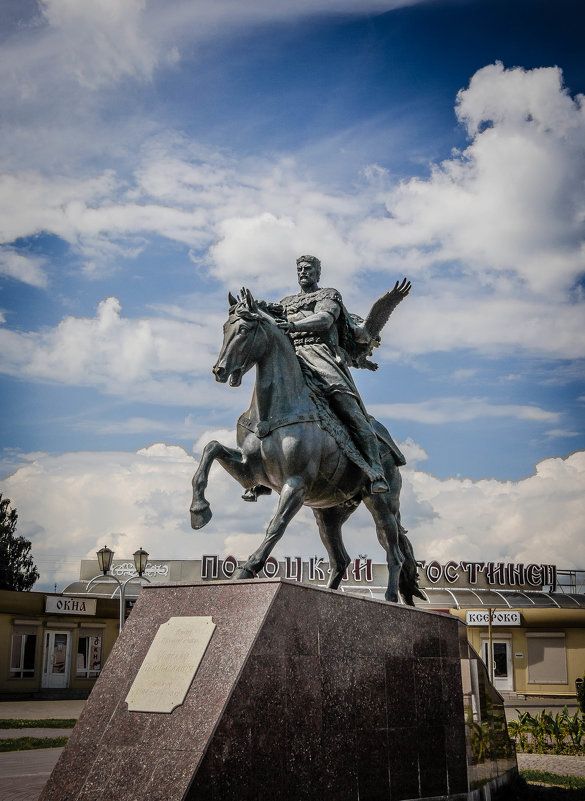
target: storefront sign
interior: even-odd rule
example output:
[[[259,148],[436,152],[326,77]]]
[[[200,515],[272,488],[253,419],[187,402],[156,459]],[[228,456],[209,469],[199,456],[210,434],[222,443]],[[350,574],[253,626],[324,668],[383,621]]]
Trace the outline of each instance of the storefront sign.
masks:
[[[75,598],[64,596],[46,596],[46,601],[45,610],[47,613],[76,615],[86,615],[95,616],[96,612],[96,599],[80,598]]]
[[[556,587],[556,566],[543,564],[523,564],[496,562],[449,561],[445,563],[433,561],[418,561],[420,587],[434,587],[492,589],[523,589],[542,590],[543,586]],[[304,561],[300,556],[288,557],[280,561],[270,556],[259,576],[269,578],[283,578],[312,583],[326,583],[330,571],[329,564],[321,557],[316,556]],[[343,583],[384,585],[387,581],[387,565],[375,563],[364,554],[352,561],[343,578]],[[201,579],[230,579],[242,562],[230,555],[223,559],[216,555],[204,555],[201,560]]]
[[[259,576],[263,578],[282,578],[311,583],[323,584],[327,581],[330,570],[329,564],[324,558],[316,556],[304,562],[301,557],[285,557],[284,561],[278,561],[273,557],[268,558]],[[239,565],[236,557],[228,556],[223,560],[217,555],[203,555],[201,562],[201,579],[231,579]],[[352,583],[374,583],[373,560],[361,555],[352,561],[345,573],[342,581]]]
[[[540,590],[547,588],[557,589],[557,566],[548,564],[470,561],[440,561],[431,559],[417,561],[420,588],[444,587],[453,589]],[[244,560],[231,555],[223,557],[217,554],[204,554],[201,559],[149,561],[144,575],[152,581],[190,581],[231,579]],[[330,573],[330,567],[325,556],[316,555],[311,557],[287,556],[278,560],[271,556],[259,574],[260,578],[282,578],[321,585],[327,584]],[[343,586],[353,585],[386,587],[388,579],[388,569],[386,563],[375,561],[362,553],[353,558],[343,578]],[[137,575],[132,560],[115,560],[110,573],[121,580]],[[95,560],[83,560],[80,573],[80,580],[89,581],[100,571]]]
[[[520,611],[498,610],[492,610],[492,626],[521,626]],[[488,626],[489,622],[490,610],[480,610],[474,611],[468,610],[466,613],[466,621],[467,625],[476,626]]]
[[[545,586],[550,586],[556,590],[557,574],[556,565],[509,563],[502,562],[450,561],[443,564],[436,561],[419,561],[417,563],[423,574],[419,583],[423,586],[495,588],[527,589],[540,590]]]

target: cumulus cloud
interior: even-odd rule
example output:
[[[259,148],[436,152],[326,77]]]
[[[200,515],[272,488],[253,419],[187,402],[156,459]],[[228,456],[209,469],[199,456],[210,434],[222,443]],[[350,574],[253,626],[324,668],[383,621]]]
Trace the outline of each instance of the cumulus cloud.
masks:
[[[507,277],[518,280],[533,293],[565,294],[585,268],[582,227],[585,211],[585,108],[581,94],[572,99],[562,84],[562,72],[556,67],[528,70],[518,68],[507,70],[499,63],[481,68],[471,79],[469,87],[458,94],[456,112],[472,140],[468,148],[433,167],[430,179],[411,179],[392,189],[385,198],[389,218],[365,221],[361,229],[362,241],[376,256],[376,251],[400,253],[410,269],[420,273],[439,263],[460,262],[464,273],[474,272],[484,284],[497,284]]]
[[[120,301],[111,296],[100,302],[94,318],[66,317],[54,328],[38,332],[16,332],[0,328],[0,372],[24,378],[72,385],[96,387],[106,394],[123,396],[127,400],[137,400],[168,405],[197,405],[214,403],[217,407],[228,406],[235,401],[232,393],[221,391],[210,379],[210,369],[217,356],[218,334],[223,320],[212,312],[202,312],[197,323],[163,318],[129,319],[123,317]]]
[[[144,242],[141,237],[158,234],[192,247],[209,243],[209,232],[205,230],[206,219],[196,207],[188,210],[150,201],[139,203],[123,199],[124,183],[109,169],[92,178],[69,178],[62,176],[47,176],[35,171],[0,174],[0,237],[7,243],[45,231],[64,239],[84,261],[92,263],[102,272],[111,268],[107,264],[118,256],[134,258],[141,252]],[[38,262],[34,274],[31,259],[28,268],[12,269],[13,276],[29,283],[35,278],[38,286],[42,276]],[[10,268],[10,259],[15,260],[17,254],[5,247],[5,260]]]
[[[412,539],[418,554],[425,558],[444,560],[462,558],[473,560],[497,560],[528,563],[534,560],[535,553],[540,561],[554,563],[561,568],[578,568],[585,563],[585,546],[582,535],[582,520],[585,509],[583,482],[585,475],[585,452],[579,451],[566,458],[550,458],[539,462],[533,475],[519,481],[480,480],[476,482],[466,479],[453,478],[441,480],[421,471],[405,469],[404,515],[408,526],[409,514],[416,518],[416,526],[411,527]],[[424,517],[416,514],[420,504],[428,505],[428,513]]]
[[[111,169],[81,179],[31,172],[6,172],[0,181],[1,234],[8,247],[17,239],[47,230],[67,241],[89,277],[99,277],[125,258],[136,258],[152,237],[163,236],[187,248],[196,264],[231,290],[245,282],[255,291],[276,296],[290,289],[292,264],[298,253],[316,251],[324,263],[324,281],[332,280],[365,313],[372,298],[356,288],[356,279],[366,268],[395,278],[402,272],[413,279],[414,287],[408,302],[408,326],[393,326],[391,347],[381,349],[382,358],[464,347],[496,354],[516,349],[552,357],[577,358],[584,356],[585,302],[574,284],[585,268],[582,226],[585,214],[585,117],[581,95],[571,99],[558,68],[506,70],[500,63],[483,68],[458,95],[456,111],[471,140],[467,148],[432,168],[429,176],[392,185],[385,172],[372,166],[364,171],[364,183],[348,191],[328,190],[310,176],[301,178],[298,162],[290,155],[246,159],[205,148],[178,135],[159,135],[144,143],[134,175],[123,178]],[[35,273],[29,264],[28,281],[43,281],[40,264]],[[378,212],[382,201],[388,211],[382,218]]]
[[[218,464],[212,468],[207,494],[214,516],[205,528],[195,533],[190,527],[188,511],[191,498],[191,479],[198,461],[180,447],[159,443],[135,452],[86,452],[57,455],[35,454],[2,482],[1,492],[11,499],[19,514],[18,532],[31,539],[43,586],[63,585],[76,578],[80,559],[93,556],[98,548],[107,543],[121,557],[128,557],[142,544],[155,559],[198,558],[208,552],[245,558],[259,545],[277,503],[274,495],[253,505],[242,502],[241,489]],[[562,568],[581,568],[585,560],[585,544],[581,535],[585,501],[582,490],[585,471],[585,452],[576,452],[565,459],[556,458],[540,461],[534,474],[518,482],[451,478],[443,481],[415,467],[403,468],[402,516],[419,559],[492,560],[531,562],[537,552],[539,561],[555,563]],[[324,556],[311,511],[304,508],[291,524],[274,555]],[[377,561],[384,561],[369,514],[362,507],[346,525],[344,537],[351,556],[366,553]],[[403,445],[412,460],[425,461],[425,450],[411,440]],[[222,430],[202,436],[195,451],[211,438],[233,441],[233,431]]]

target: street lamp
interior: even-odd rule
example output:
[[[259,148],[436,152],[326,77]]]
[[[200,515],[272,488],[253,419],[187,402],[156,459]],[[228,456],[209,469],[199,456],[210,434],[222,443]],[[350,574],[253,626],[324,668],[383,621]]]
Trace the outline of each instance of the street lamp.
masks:
[[[114,552],[105,545],[96,553],[99,567],[102,573],[96,576],[89,581],[86,587],[87,592],[94,583],[104,583],[105,580],[113,580],[117,585],[110,598],[114,599],[119,588],[120,592],[119,619],[119,628],[121,632],[125,622],[125,600],[126,586],[134,580],[143,581],[150,583],[149,579],[143,575],[146,569],[149,555],[141,546],[133,555],[135,570],[137,575],[130,576],[123,584],[118,577],[109,572],[113,562]]]
[[[144,550],[140,547],[133,555],[135,568],[137,573],[140,578],[146,569],[149,554]]]
[[[108,546],[104,546],[97,552],[97,556],[99,568],[104,575],[108,574],[112,564],[114,553]]]

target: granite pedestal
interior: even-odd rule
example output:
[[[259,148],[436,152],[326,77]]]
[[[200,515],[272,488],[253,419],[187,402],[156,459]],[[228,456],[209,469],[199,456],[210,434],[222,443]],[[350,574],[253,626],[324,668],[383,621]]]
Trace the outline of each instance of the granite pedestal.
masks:
[[[143,590],[39,801],[249,801],[258,800],[381,801],[424,798],[479,799],[515,775],[516,756],[507,735],[502,700],[488,683],[482,663],[468,645],[463,623],[450,616],[343,594],[283,580],[147,585]],[[126,696],[143,692],[155,635],[170,618],[212,618],[202,657],[182,703],[171,712],[129,711]],[[179,669],[168,659],[169,677]],[[142,680],[134,682],[142,665]]]

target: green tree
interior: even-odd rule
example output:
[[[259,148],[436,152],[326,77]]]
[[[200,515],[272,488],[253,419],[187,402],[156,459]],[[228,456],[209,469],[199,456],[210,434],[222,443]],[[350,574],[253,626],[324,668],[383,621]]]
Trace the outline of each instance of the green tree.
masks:
[[[0,589],[8,590],[27,591],[31,589],[39,575],[30,553],[32,545],[30,541],[21,536],[16,536],[15,532],[18,514],[15,509],[10,508],[10,499],[3,499],[0,492]]]

